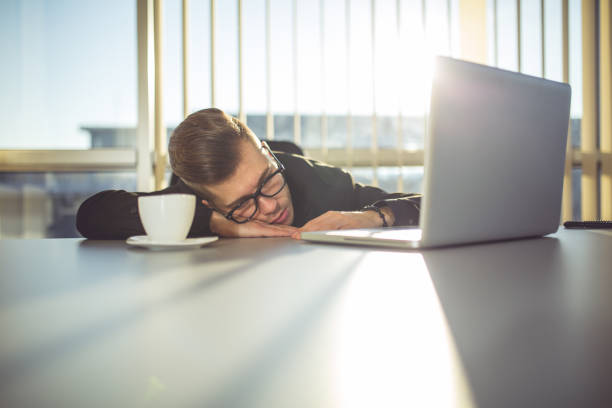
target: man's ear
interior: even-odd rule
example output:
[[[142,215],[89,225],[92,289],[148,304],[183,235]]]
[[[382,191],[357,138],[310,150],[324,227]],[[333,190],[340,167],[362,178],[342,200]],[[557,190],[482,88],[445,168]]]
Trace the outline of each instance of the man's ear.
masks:
[[[208,201],[203,199],[201,201],[203,205],[204,205],[209,208],[212,208]]]

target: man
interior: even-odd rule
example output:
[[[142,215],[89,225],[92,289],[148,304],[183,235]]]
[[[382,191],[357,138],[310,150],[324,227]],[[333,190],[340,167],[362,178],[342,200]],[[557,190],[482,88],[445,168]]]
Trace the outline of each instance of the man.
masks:
[[[358,228],[418,224],[420,196],[413,194],[388,194],[380,189],[355,183],[348,172],[301,156],[271,151],[265,142],[261,142],[248,127],[238,120],[217,109],[206,109],[191,114],[175,130],[168,145],[170,163],[175,174],[180,178],[179,182],[163,190],[152,193],[132,193],[124,191],[103,191],[89,198],[80,206],[77,216],[77,228],[84,237],[95,239],[124,239],[130,236],[145,234],[138,214],[137,197],[143,195],[177,193],[195,194],[199,201],[189,236],[217,235],[231,237],[288,236],[298,238],[301,231]]]

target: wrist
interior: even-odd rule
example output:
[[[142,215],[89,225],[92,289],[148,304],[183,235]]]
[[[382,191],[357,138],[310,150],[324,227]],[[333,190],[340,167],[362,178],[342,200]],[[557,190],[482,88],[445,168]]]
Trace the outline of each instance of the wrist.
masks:
[[[366,215],[368,218],[368,224],[363,226],[363,227],[374,228],[382,227],[383,226],[383,222],[381,217],[376,211],[367,209],[362,209],[362,214]]]
[[[390,225],[387,216],[380,207],[369,205],[362,208],[362,212],[369,212],[373,214],[369,215],[373,218],[372,219],[376,224],[374,225],[381,227],[386,227]]]
[[[209,223],[209,228],[212,233],[222,236],[227,235],[229,231],[233,226],[233,222],[228,220],[221,214],[215,211],[212,211]]]
[[[387,206],[382,206],[384,207],[380,207],[380,209],[384,215],[388,226],[393,226],[395,223],[395,217],[391,208]]]

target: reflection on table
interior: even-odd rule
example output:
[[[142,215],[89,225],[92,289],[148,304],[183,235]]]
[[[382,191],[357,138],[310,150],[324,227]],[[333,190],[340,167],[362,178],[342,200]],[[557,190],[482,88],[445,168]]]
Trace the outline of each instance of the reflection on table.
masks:
[[[303,406],[585,406],[612,400],[606,383],[612,366],[612,310],[611,235],[582,231],[562,231],[548,238],[430,250],[421,252],[310,244],[289,239],[225,239],[195,250],[163,251],[130,248],[122,241],[48,240],[0,240],[0,254],[4,264],[0,278],[0,331],[0,394],[4,406],[230,406],[242,407]]]

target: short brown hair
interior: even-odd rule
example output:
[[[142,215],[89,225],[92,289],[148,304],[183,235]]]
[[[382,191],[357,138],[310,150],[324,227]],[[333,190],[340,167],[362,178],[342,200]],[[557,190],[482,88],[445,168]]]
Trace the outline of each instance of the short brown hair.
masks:
[[[239,120],[215,108],[209,108],[192,113],[184,121],[180,123],[171,136],[168,148],[171,167],[176,175],[193,188],[197,186],[197,190],[204,193],[203,186],[221,182],[231,176],[238,164],[240,157],[240,141],[254,140],[255,136],[249,128]]]

